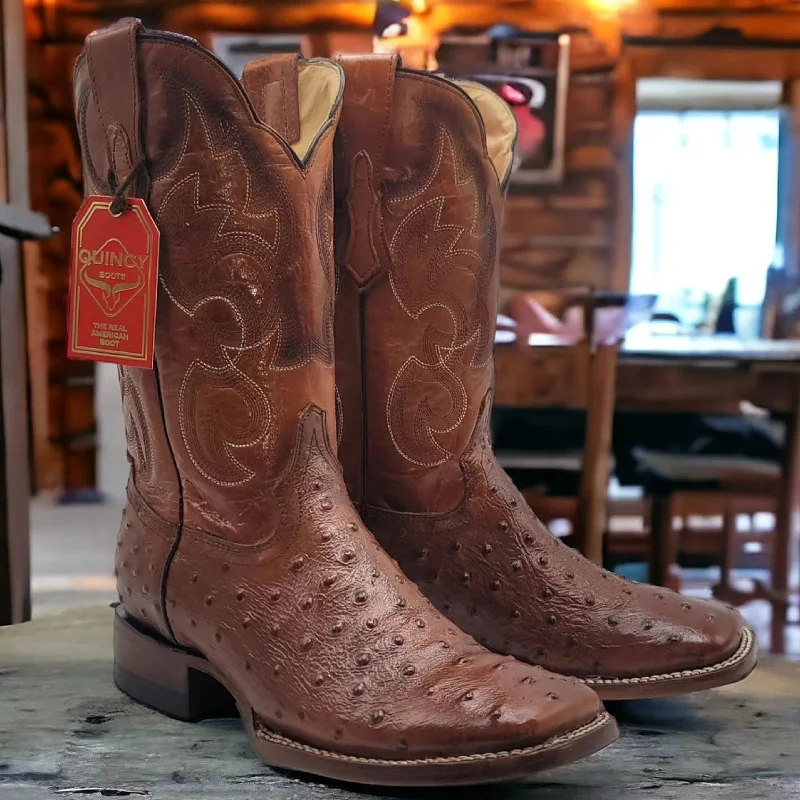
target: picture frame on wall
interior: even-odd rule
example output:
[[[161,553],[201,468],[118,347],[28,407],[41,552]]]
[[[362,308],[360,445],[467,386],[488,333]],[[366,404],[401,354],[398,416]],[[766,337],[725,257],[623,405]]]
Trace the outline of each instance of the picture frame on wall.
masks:
[[[477,37],[443,37],[437,54],[438,70],[448,76],[476,81],[490,88],[508,102],[516,116],[519,127],[511,185],[519,187],[553,184],[563,180],[565,162],[567,102],[570,78],[570,37],[566,33],[555,37],[502,36],[491,34]]]

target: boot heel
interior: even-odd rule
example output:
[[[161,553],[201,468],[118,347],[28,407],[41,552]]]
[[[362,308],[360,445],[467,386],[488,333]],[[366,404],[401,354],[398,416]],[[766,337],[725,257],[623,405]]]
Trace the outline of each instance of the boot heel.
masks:
[[[114,679],[118,688],[135,700],[164,714],[185,721],[197,721],[208,717],[237,713],[232,696],[220,683],[197,666],[203,662],[201,658],[150,633],[146,633],[134,625],[118,607],[116,611],[114,635]]]

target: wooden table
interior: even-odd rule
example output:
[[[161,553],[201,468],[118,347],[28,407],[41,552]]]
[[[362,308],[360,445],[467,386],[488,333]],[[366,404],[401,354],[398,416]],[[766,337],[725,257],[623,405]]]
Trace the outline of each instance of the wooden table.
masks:
[[[736,686],[670,701],[615,704],[608,706],[621,722],[621,741],[593,757],[538,777],[532,785],[451,790],[379,791],[314,780],[268,768],[254,756],[239,720],[212,720],[193,725],[172,720],[131,702],[112,685],[112,611],[106,607],[58,615],[0,631],[0,799],[5,800],[38,800],[112,796],[158,800],[369,800],[380,797],[425,800],[654,800],[794,800],[799,797],[800,753],[800,665],[768,657],[747,680]]]
[[[634,329],[626,338],[621,349],[617,386],[617,404],[619,410],[740,414],[743,400],[771,411],[792,415],[797,409],[797,385],[800,374],[800,341],[738,340],[732,337],[714,336],[658,336],[637,334]]]
[[[520,348],[514,342],[514,335],[500,330],[495,338],[495,387],[494,402],[496,407],[532,409],[559,408],[584,411],[586,415],[582,469],[578,498],[558,498],[557,508],[540,496],[531,503],[546,520],[548,510],[571,520],[575,534],[572,542],[586,557],[599,563],[603,561],[603,543],[607,520],[608,483],[610,470],[618,351],[617,345],[594,347],[587,341],[564,344],[558,337],[535,335],[530,337],[530,347]]]
[[[678,412],[714,414],[740,414],[745,402],[784,416],[787,421],[787,433],[780,485],[777,489],[776,537],[773,551],[772,582],[766,597],[772,604],[772,649],[781,652],[789,604],[789,582],[792,559],[791,547],[796,533],[798,500],[800,496],[800,341],[738,340],[732,337],[710,336],[653,336],[632,331],[627,337],[620,354],[617,379],[617,411]]]
[[[723,336],[652,335],[635,328],[629,332],[618,356],[614,410],[623,411],[721,414],[739,415],[745,402],[784,416],[788,424],[781,483],[775,492],[778,502],[771,586],[751,598],[765,597],[773,606],[772,636],[773,648],[780,653],[788,614],[792,535],[796,522],[795,512],[800,486],[800,341],[740,340]],[[604,443],[605,453],[594,453],[593,463],[608,463],[611,447],[611,415],[602,409],[611,404],[589,382],[589,355],[583,345],[559,346],[550,336],[531,336],[531,349],[520,350],[513,344],[514,334],[503,331],[497,333],[495,403],[499,406],[569,408],[603,407],[596,416],[605,423],[595,441]],[[593,505],[604,526],[606,494],[598,489]],[[594,542],[590,551],[599,551],[599,541]]]

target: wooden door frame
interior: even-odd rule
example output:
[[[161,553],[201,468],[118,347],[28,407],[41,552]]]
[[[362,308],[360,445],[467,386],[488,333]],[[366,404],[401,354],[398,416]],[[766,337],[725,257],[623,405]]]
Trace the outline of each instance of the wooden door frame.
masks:
[[[629,188],[622,187],[617,224],[617,258],[615,264],[618,283],[625,271],[630,276],[631,244],[633,230],[633,128],[637,111],[636,84],[639,79],[653,77],[695,80],[754,81],[775,81],[784,83],[784,102],[792,121],[792,178],[786,182],[791,186],[784,199],[791,206],[786,212],[792,226],[787,235],[784,257],[787,271],[800,274],[800,156],[800,39],[795,48],[789,46],[792,42],[775,40],[773,48],[759,42],[757,46],[748,46],[745,38],[740,46],[711,46],[686,42],[676,43],[663,40],[644,41],[633,39],[623,45],[617,67],[620,88],[625,94],[616,100],[619,112],[615,128],[620,148],[617,161],[619,172],[631,183]]]

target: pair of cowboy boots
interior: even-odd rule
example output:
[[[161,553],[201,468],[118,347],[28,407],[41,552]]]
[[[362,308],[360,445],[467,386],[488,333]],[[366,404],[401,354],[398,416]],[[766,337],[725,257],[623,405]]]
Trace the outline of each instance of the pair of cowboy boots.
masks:
[[[511,168],[516,124],[505,103],[481,86],[401,69],[393,58],[367,57],[333,61],[280,57],[251,64],[240,82],[212,55],[187,37],[146,31],[131,19],[89,36],[75,72],[75,98],[87,193],[144,197],[161,233],[155,369],[119,368],[131,471],[116,560],[120,600],[115,619],[115,681],[130,696],[178,719],[199,719],[235,703],[260,757],[273,765],[349,781],[379,784],[442,785],[516,779],[588,755],[615,740],[618,731],[600,698],[658,696],[733,682],[753,669],[754,641],[737,614],[717,605],[626,582],[586,561],[544,531],[495,460],[489,440],[498,240],[503,193]]]

